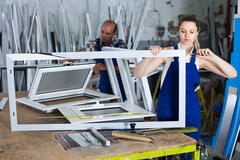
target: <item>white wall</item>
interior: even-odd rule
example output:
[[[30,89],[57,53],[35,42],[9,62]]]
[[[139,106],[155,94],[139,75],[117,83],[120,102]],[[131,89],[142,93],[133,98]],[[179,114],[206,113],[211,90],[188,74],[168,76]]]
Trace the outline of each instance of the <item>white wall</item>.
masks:
[[[143,34],[140,40],[155,40],[158,38],[157,35],[156,27],[160,25],[165,26],[166,30],[163,39],[168,40],[171,38],[175,39],[178,37],[174,31],[176,29],[178,21],[178,16],[187,14],[196,15],[197,17],[205,27],[203,27],[204,32],[200,34],[200,39],[208,39],[208,33],[207,29],[208,21],[208,4],[209,2],[213,3],[213,9],[216,14],[214,21],[218,24],[217,28],[217,32],[220,37],[224,35],[225,31],[226,17],[226,6],[227,1],[225,0],[161,0],[150,0],[151,2],[150,8],[147,15],[148,15],[145,22],[145,29]],[[127,11],[126,16],[126,25],[130,25],[131,16],[133,12],[136,13],[137,26],[143,10],[145,0],[62,0],[63,6],[67,11],[71,18],[71,22],[73,26],[74,32],[78,33],[79,22],[81,17],[83,23],[86,23],[84,18],[85,13],[89,11],[91,19],[92,26],[95,36],[99,24],[100,24],[106,19],[108,19],[108,6],[115,9],[115,12],[118,5],[122,5]],[[57,9],[59,0],[39,0],[39,5],[43,14],[46,10],[51,14],[57,14]],[[32,9],[36,4],[37,0],[5,0],[1,0],[0,4],[10,4],[14,3],[17,4],[20,2],[28,5],[31,13],[32,13]],[[173,23],[173,26],[169,25]]]

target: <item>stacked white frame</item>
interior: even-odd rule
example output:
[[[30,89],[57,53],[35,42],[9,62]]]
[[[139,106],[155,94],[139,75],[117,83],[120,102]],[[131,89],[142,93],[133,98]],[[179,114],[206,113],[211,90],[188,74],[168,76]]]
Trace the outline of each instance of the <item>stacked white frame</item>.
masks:
[[[17,101],[24,104],[45,112],[48,113],[52,112],[56,109],[62,106],[72,106],[90,103],[94,102],[107,101],[105,100],[117,99],[120,97],[118,96],[112,95],[99,92],[88,89],[86,89],[87,85],[92,74],[92,69],[94,65],[95,64],[83,64],[85,65],[65,66],[46,68],[42,68],[38,69],[35,75],[28,96],[29,97],[17,98]],[[78,70],[80,69],[89,69],[89,73],[87,75],[84,83],[82,87],[80,88],[72,89],[68,90],[45,93],[37,94],[37,90],[41,80],[43,72],[44,73],[48,73],[66,71]],[[77,95],[80,96],[88,95],[90,96],[97,97],[93,99],[80,100],[72,102],[68,102],[52,105],[47,105],[40,103],[43,102],[48,102],[48,101],[60,99],[59,97],[69,98],[70,97],[77,97]]]
[[[7,64],[7,69],[9,96],[10,117],[11,127],[11,131],[24,131],[57,130],[88,130],[93,127],[97,129],[130,129],[130,122],[115,122],[103,123],[97,123],[75,124],[18,124],[17,116],[16,103],[15,85],[14,80],[14,62],[17,61],[45,60],[60,60],[65,58],[68,59],[87,59],[110,58],[119,58],[126,59],[130,58],[147,57],[179,57],[179,121],[168,121],[140,122],[136,122],[136,128],[162,128],[185,127],[185,87],[186,83],[185,78],[185,50],[163,50],[156,56],[152,55],[151,51],[145,50],[127,50],[125,51],[106,51],[90,52],[85,52],[80,53],[72,52],[51,53],[56,56],[43,55],[37,54],[8,54],[6,58]]]
[[[60,107],[59,110],[63,115],[67,115],[68,116],[64,116],[72,123],[82,123],[105,122],[121,120],[128,121],[126,120],[136,121],[136,119],[143,120],[143,118],[148,117],[153,117],[156,115],[134,104],[126,102],[121,102],[119,103],[113,103],[99,104],[99,103],[92,105],[71,106],[68,106]],[[123,113],[115,112],[106,114],[90,115],[85,114],[84,111],[101,110],[115,109],[118,108],[124,111]]]

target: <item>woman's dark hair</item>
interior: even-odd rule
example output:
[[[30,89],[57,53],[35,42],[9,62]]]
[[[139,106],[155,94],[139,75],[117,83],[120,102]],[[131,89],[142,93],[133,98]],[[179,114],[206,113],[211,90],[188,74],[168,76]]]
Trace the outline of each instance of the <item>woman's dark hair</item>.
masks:
[[[194,22],[195,23],[197,27],[197,31],[200,31],[200,26],[199,21],[194,17],[196,16],[185,16],[181,18],[180,19],[178,25],[178,29],[180,27],[182,23],[187,21],[188,22]]]

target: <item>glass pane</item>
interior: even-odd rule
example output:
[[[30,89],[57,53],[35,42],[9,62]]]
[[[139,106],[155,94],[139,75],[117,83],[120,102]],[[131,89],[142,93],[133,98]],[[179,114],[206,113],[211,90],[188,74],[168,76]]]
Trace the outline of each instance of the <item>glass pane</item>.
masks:
[[[86,115],[100,115],[113,114],[124,113],[128,112],[120,107],[115,107],[117,108],[108,108],[96,109],[86,110],[82,110],[80,111]]]

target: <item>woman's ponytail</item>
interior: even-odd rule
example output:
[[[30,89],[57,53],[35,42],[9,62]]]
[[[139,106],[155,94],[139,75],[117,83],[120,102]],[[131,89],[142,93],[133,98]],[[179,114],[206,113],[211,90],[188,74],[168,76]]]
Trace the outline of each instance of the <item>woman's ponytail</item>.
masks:
[[[198,39],[196,39],[193,43],[193,45],[195,49],[196,50],[200,49],[200,45]]]

